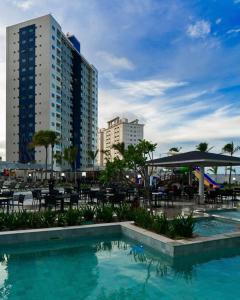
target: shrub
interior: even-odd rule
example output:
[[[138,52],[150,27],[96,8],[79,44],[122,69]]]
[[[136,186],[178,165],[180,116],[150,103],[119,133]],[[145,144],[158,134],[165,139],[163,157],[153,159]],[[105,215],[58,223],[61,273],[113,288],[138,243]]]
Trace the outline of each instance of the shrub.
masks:
[[[115,212],[117,216],[118,221],[130,221],[134,220],[134,209],[132,209],[130,205],[124,204],[123,205],[114,209]]]
[[[43,215],[43,222],[45,227],[51,227],[56,225],[56,213],[52,211],[48,210],[44,212]]]
[[[138,208],[136,209],[135,209],[133,214],[134,218],[135,224],[146,229],[151,229],[154,221],[153,217],[149,211],[143,208]]]
[[[66,218],[66,214],[64,213],[58,213],[57,218],[57,225],[60,226],[66,226],[67,224]]]
[[[82,224],[82,219],[83,215],[82,211],[77,209],[78,210],[74,209],[76,210],[72,209],[69,209],[65,214],[66,221],[67,225],[71,226],[78,225]]]
[[[95,207],[88,205],[86,206],[84,206],[81,210],[85,221],[90,222],[88,221],[93,221],[95,213]]]
[[[152,230],[157,233],[167,235],[169,231],[169,222],[165,214],[160,214],[162,215],[157,215],[154,219],[152,226]]]
[[[96,211],[96,220],[101,222],[105,222],[108,223],[113,221],[113,208],[110,206],[100,206],[102,207],[98,207]]]
[[[192,215],[187,216],[189,217],[179,216],[175,217],[174,219],[170,221],[170,236],[174,238],[175,237],[192,237],[195,223],[195,221]]]

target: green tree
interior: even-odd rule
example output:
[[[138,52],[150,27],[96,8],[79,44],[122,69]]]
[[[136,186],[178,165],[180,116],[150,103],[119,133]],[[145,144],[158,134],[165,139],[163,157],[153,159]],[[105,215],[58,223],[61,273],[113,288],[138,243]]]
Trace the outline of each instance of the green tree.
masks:
[[[182,147],[173,147],[169,149],[169,152],[177,152],[177,153],[181,151]]]
[[[112,146],[113,149],[119,152],[119,153],[123,158],[126,149],[125,148],[125,144],[123,141],[122,143],[114,144]]]
[[[145,199],[150,197],[149,190],[150,192],[149,181],[149,177],[152,172],[151,160],[153,159],[153,153],[155,150],[157,145],[145,140],[140,140],[138,144],[134,145],[130,145],[125,149],[123,149],[123,145],[121,143],[113,147],[118,150],[122,157],[120,158],[116,157],[111,161],[107,161],[106,167],[102,174],[101,178],[106,182],[109,180],[115,180],[117,179],[125,184],[128,181],[126,175],[130,172],[134,174],[136,179],[139,173],[144,183]]]
[[[202,142],[197,145],[196,146],[196,150],[200,151],[201,152],[207,152],[211,151],[214,147],[215,146],[209,147],[209,144],[205,142]]]
[[[76,161],[78,150],[79,149],[75,146],[70,146],[72,147],[65,148],[64,151],[63,158],[71,167],[74,172],[74,180],[76,184]]]
[[[61,152],[56,152],[54,155],[54,159],[55,159],[57,164],[61,165],[62,164],[63,156]]]
[[[94,177],[95,165],[95,161],[99,152],[99,151],[98,149],[94,150],[96,151],[90,150],[86,153],[88,153],[88,158],[91,160],[93,173],[93,179]]]
[[[222,152],[225,153],[230,154],[228,155],[232,156],[237,152],[240,150],[240,146],[235,146],[233,142],[232,140],[232,142],[227,144],[222,148]],[[229,184],[231,184],[232,170],[233,170],[231,165],[229,168],[230,172],[229,170]]]
[[[210,168],[209,167],[209,172],[210,172],[215,175],[219,174],[218,173],[218,166],[214,166]]]
[[[49,136],[48,135],[46,130],[41,130],[37,132],[36,132],[33,137],[30,146],[31,148],[40,147],[44,147],[45,149],[45,179],[47,179],[47,171],[48,153],[48,148],[50,144]]]
[[[53,170],[54,154],[54,146],[59,143],[60,139],[59,138],[59,134],[55,132],[50,130],[46,130],[45,132],[47,137],[49,141],[49,143],[51,147],[51,178],[53,178]]]

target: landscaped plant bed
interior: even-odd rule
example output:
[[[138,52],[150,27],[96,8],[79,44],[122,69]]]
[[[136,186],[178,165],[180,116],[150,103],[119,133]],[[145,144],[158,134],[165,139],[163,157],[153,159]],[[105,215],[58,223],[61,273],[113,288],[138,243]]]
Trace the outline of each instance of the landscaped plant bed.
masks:
[[[15,212],[8,214],[4,213],[0,213],[0,231],[43,228],[71,226],[91,224],[107,223],[127,221],[134,221],[135,225],[161,235],[176,239],[179,238],[191,238],[193,235],[193,230],[195,221],[191,214],[187,217],[179,216],[171,220],[167,219],[165,215],[154,215],[149,211],[143,208],[132,208],[128,205],[124,205],[120,207],[114,208],[108,205],[95,207],[90,205],[86,205],[78,208],[79,209],[70,209],[64,212],[52,211],[49,210],[41,212],[31,212],[25,211],[19,212]]]

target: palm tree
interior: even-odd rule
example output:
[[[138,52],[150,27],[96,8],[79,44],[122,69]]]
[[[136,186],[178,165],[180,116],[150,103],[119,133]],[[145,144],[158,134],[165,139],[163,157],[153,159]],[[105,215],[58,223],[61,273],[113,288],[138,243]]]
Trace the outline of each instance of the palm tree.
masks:
[[[112,149],[117,150],[121,156],[124,156],[125,150],[125,144],[123,141],[122,143],[114,144],[112,145]]]
[[[169,149],[169,152],[180,152],[182,148],[183,147],[173,147]]]
[[[232,140],[232,142],[225,145],[222,149],[223,153],[227,153],[231,156],[232,156],[237,152],[240,150],[240,146],[235,146],[233,142]],[[231,184],[232,170],[232,166],[230,166],[229,171],[230,169],[229,176],[229,184]]]
[[[212,174],[217,175],[218,171],[218,166],[214,166],[210,168],[209,167],[209,172],[214,173]]]
[[[49,143],[51,146],[51,178],[53,178],[53,164],[54,156],[54,152],[53,152],[55,144],[59,143],[59,134],[58,134],[55,132],[50,130],[46,130],[45,132],[48,138],[49,142]]]
[[[54,155],[54,159],[55,159],[57,164],[62,164],[63,156],[61,152],[56,152]]]
[[[35,148],[35,147],[39,147],[43,146],[45,149],[46,154],[45,157],[45,179],[47,179],[47,170],[48,152],[48,148],[50,144],[49,138],[45,130],[41,130],[37,132],[36,132],[33,137],[32,140],[32,144],[31,142],[30,147]]]
[[[93,174],[93,180],[94,178],[94,173],[95,161],[99,151],[98,149],[94,151],[93,150],[89,150],[88,153],[88,157],[91,161],[92,162]]]
[[[74,180],[76,184],[76,159],[78,151],[78,148],[75,146],[70,146],[72,147],[65,148],[64,151],[63,159],[70,165],[71,165],[72,169],[74,169]]]
[[[207,152],[211,151],[214,147],[215,146],[209,147],[208,143],[204,142],[202,142],[197,145],[196,146],[196,150],[197,150],[201,152]]]

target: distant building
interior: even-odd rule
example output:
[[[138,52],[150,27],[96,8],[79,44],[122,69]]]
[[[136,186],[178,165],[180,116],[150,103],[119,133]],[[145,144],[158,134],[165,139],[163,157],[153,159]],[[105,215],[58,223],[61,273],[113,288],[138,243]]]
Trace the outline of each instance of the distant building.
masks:
[[[108,128],[103,128],[99,130],[98,140],[99,146],[99,159],[98,161],[100,166],[104,166],[106,162],[106,152],[108,152],[108,156],[112,159],[115,157],[120,156],[118,151],[112,149],[113,144],[116,144],[124,142],[126,148],[131,144],[138,144],[139,140],[143,139],[144,124],[139,124],[139,121],[137,119],[130,122],[126,118],[120,119],[120,117],[116,117],[108,122]]]
[[[25,163],[31,162],[44,163],[45,152],[43,148],[30,149],[29,145],[35,132],[48,129],[59,133],[62,141],[54,147],[54,153],[63,153],[64,149],[72,145],[78,147],[77,164],[77,169],[83,169],[91,164],[88,157],[88,150],[96,151],[97,145],[98,99],[98,71],[80,54],[80,43],[74,35],[65,35],[57,21],[50,15],[45,15],[7,28],[7,74],[6,111],[7,120],[6,137],[6,161]],[[51,158],[49,149],[49,164]]]

